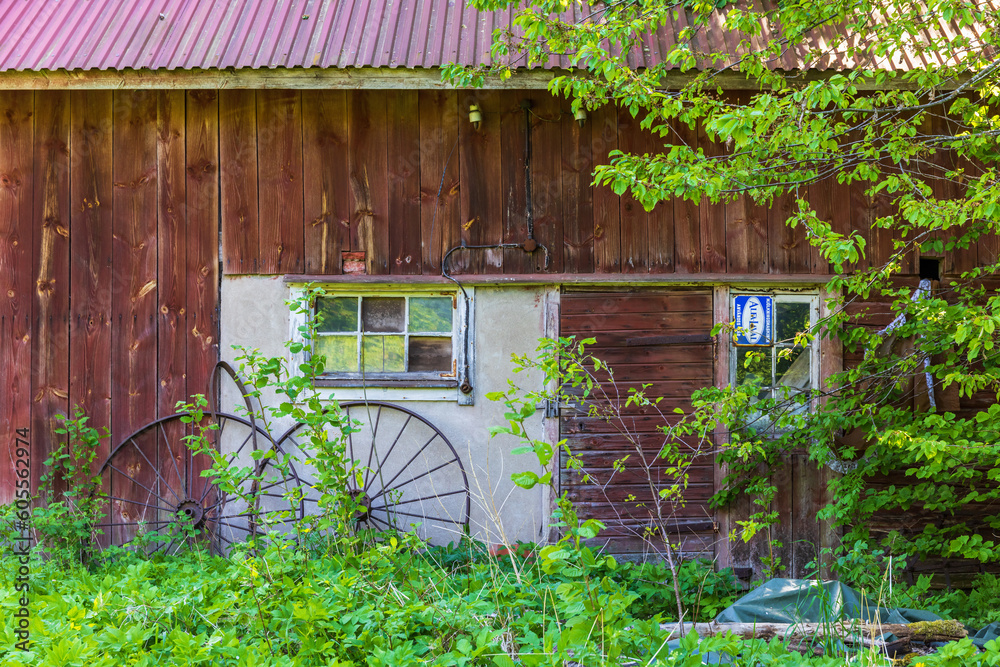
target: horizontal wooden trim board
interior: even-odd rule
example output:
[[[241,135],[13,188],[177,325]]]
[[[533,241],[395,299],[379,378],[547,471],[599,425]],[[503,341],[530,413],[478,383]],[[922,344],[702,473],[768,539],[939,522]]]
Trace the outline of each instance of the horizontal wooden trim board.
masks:
[[[520,274],[460,275],[454,276],[457,281],[465,285],[550,285],[554,284],[583,286],[590,285],[652,286],[661,285],[679,286],[692,285],[731,285],[767,287],[771,286],[794,287],[815,287],[824,285],[834,276],[822,274],[732,274],[718,273],[684,274]],[[455,283],[439,275],[359,275],[355,274],[317,275],[285,275],[284,281],[289,284],[302,284],[306,283],[360,285],[446,285]]]
[[[352,89],[386,90],[393,89],[451,89],[455,88],[442,81],[440,68],[322,68],[302,68],[134,70],[54,70],[0,72],[0,89],[13,90],[38,89]],[[560,70],[538,70],[521,73],[506,80],[492,79],[484,83],[483,89],[518,89],[545,90],[554,76],[567,73]]]
[[[89,89],[386,89],[450,89],[454,87],[441,80],[441,70],[437,68],[314,68],[209,69],[139,70],[41,70],[0,72],[0,90]],[[544,90],[554,77],[573,73],[566,70],[544,70],[518,71],[509,79],[489,78],[483,83],[482,89],[523,89]],[[728,90],[759,90],[760,84],[737,72],[722,72],[713,77],[712,84]],[[686,85],[694,79],[695,73],[671,72],[665,75],[662,81],[663,88],[676,89]],[[911,81],[893,80],[878,86],[861,81],[857,84],[858,90],[916,89]],[[837,72],[788,72],[789,77],[801,83],[826,79]],[[958,86],[969,77],[959,76],[946,89]]]
[[[330,377],[319,377],[314,380],[314,385],[318,387],[329,387],[334,388],[347,387],[392,388],[398,387],[403,388],[458,388],[457,380],[398,379],[371,378],[367,379],[346,379]]]

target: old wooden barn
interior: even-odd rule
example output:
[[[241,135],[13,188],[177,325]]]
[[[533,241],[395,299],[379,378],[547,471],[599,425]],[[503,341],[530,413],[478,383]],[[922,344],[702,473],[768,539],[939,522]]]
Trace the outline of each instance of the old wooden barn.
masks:
[[[324,286],[330,307],[349,314],[324,340],[328,354],[338,359],[322,388],[340,401],[389,403],[409,410],[447,439],[469,479],[469,530],[489,542],[548,539],[549,496],[514,488],[509,475],[528,464],[486,430],[502,420],[503,408],[483,396],[507,386],[511,355],[532,352],[540,336],[588,336],[625,386],[649,385],[668,408],[688,406],[693,389],[735,382],[735,350],[726,336],[711,338],[714,323],[731,321],[734,294],[772,295],[779,316],[814,321],[822,315],[830,269],[798,228],[787,227],[789,200],[765,208],[746,197],[729,204],[662,203],[649,213],[629,197],[592,185],[592,170],[614,150],[640,153],[664,149],[628,111],[605,107],[576,120],[567,101],[544,90],[560,62],[481,89],[456,90],[441,82],[440,67],[450,62],[477,64],[488,58],[489,34],[510,15],[478,13],[465,2],[298,1],[252,0],[230,3],[164,2],[126,11],[127,2],[40,3],[0,0],[0,151],[0,446],[12,463],[0,466],[0,502],[15,495],[17,433],[28,433],[35,487],[61,417],[80,405],[94,425],[111,429],[102,456],[146,424],[173,414],[176,402],[209,390],[216,362],[235,359],[238,344],[281,355],[295,323],[285,302],[310,281]],[[648,492],[635,478],[612,475],[613,461],[630,450],[599,421],[569,410],[536,416],[537,432],[553,443],[564,438],[582,455],[588,472],[611,480],[600,490],[565,470],[560,482],[590,515],[610,521],[599,541],[615,553],[641,554],[647,518],[625,499]],[[780,536],[791,572],[798,572],[837,536],[817,521],[829,472],[797,456],[779,475]],[[686,553],[712,555],[719,563],[753,567],[756,555],[726,540],[732,519],[748,508],[712,509],[707,503],[721,476],[710,455],[694,466],[686,505],[674,526]],[[872,224],[887,205],[857,188],[827,183],[810,187],[809,198],[836,231],[858,230],[868,239],[868,262],[881,263],[893,252],[892,239]],[[936,279],[997,261],[998,239],[934,256]],[[815,387],[850,359],[826,340],[806,350],[801,376]],[[627,416],[633,429],[655,443],[658,420],[639,410]],[[727,149],[680,125],[676,136],[711,153]],[[923,258],[910,254],[901,269],[900,282],[916,286]],[[412,324],[421,308],[444,319],[428,331]],[[975,401],[942,395],[949,410],[975,410]],[[380,346],[378,366],[357,365],[368,345]],[[111,513],[139,520],[141,514],[113,502]]]

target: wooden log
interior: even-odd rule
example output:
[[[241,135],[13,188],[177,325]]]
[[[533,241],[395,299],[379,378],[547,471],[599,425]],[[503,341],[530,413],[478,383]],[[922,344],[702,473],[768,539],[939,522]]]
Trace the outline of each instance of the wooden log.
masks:
[[[684,634],[688,633],[693,628],[701,638],[731,633],[744,638],[770,639],[775,638],[793,640],[799,638],[833,636],[855,645],[878,646],[878,637],[891,632],[899,639],[922,642],[945,642],[958,640],[968,636],[968,632],[960,622],[951,620],[925,621],[906,624],[873,624],[854,619],[833,623],[755,623],[751,622],[725,623],[710,622],[706,623],[684,623]],[[661,624],[663,630],[671,629],[668,639],[676,638],[678,634],[678,624]]]

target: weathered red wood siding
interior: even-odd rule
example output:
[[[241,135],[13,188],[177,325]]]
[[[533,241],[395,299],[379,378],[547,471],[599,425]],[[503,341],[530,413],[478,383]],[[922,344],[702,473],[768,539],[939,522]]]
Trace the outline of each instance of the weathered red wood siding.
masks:
[[[528,238],[524,100],[529,100],[532,152],[529,170],[534,238],[549,250],[548,267],[541,249],[529,255],[518,249],[471,249],[454,252],[448,266],[451,273],[504,273],[736,274],[740,275],[827,274],[831,268],[807,241],[804,228],[785,225],[792,201],[784,197],[765,207],[747,198],[724,204],[669,201],[647,212],[634,200],[591,185],[593,165],[607,162],[610,150],[654,152],[667,140],[702,148],[709,155],[726,151],[703,134],[680,124],[668,140],[654,139],[627,111],[608,108],[592,112],[581,128],[571,116],[569,102],[540,91],[224,91],[221,95],[223,271],[228,274],[282,274],[331,275],[341,273],[343,251],[364,252],[368,273],[384,275],[440,274],[441,257],[457,245],[521,244]],[[888,210],[882,198],[867,198],[862,185],[847,186],[826,182],[807,189],[818,213],[838,231],[860,230],[869,244],[864,266],[884,262],[894,252],[891,239],[871,224]],[[992,261],[997,239],[984,239],[975,247],[946,252],[941,267],[947,275]],[[469,105],[478,104],[484,118],[478,130],[468,121]],[[917,256],[911,252],[903,263],[903,274],[917,272]]]
[[[13,457],[17,429],[30,429],[33,479],[37,484],[43,461],[58,441],[53,431],[61,417],[80,405],[94,427],[111,429],[114,442],[156,417],[172,413],[175,401],[207,391],[208,374],[218,357],[219,225],[220,171],[219,164],[219,108],[215,92],[98,91],[46,92],[0,91],[0,432],[0,451]],[[13,499],[13,466],[0,466],[0,503]]]

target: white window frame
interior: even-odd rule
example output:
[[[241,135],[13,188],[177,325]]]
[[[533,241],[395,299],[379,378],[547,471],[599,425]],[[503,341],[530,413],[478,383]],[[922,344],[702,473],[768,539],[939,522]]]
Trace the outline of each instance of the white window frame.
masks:
[[[729,317],[731,322],[735,311],[735,297],[748,295],[769,296],[774,298],[774,313],[777,314],[777,304],[779,300],[787,302],[806,303],[810,304],[810,326],[814,328],[820,319],[820,293],[818,289],[798,290],[784,290],[753,288],[741,288],[731,287],[729,295]],[[810,369],[810,391],[821,387],[821,361],[820,338],[817,334],[809,343]],[[737,346],[731,336],[729,342],[729,383],[731,387],[737,387],[737,370],[739,363],[739,351],[742,346]],[[771,378],[774,379],[777,354],[771,354]],[[770,347],[776,352],[779,348],[777,337],[777,326],[774,330],[775,339]],[[814,410],[814,400],[807,403],[809,411]],[[752,346],[744,346],[753,349],[759,349]]]
[[[388,373],[364,376],[360,373],[335,373],[325,374],[316,380],[316,386],[323,393],[340,400],[431,401],[455,401],[462,405],[473,405],[475,390],[474,381],[474,290],[466,286],[467,299],[459,289],[438,285],[367,285],[346,283],[323,286],[326,297],[400,297],[447,296],[453,299],[452,355],[454,372],[445,373],[411,372]],[[302,342],[300,327],[307,325],[305,314],[292,313],[290,319],[290,340]],[[305,351],[290,355],[291,368],[296,369],[307,360]],[[306,285],[290,285],[292,301],[302,298]],[[462,391],[463,385],[473,387],[468,393]]]

